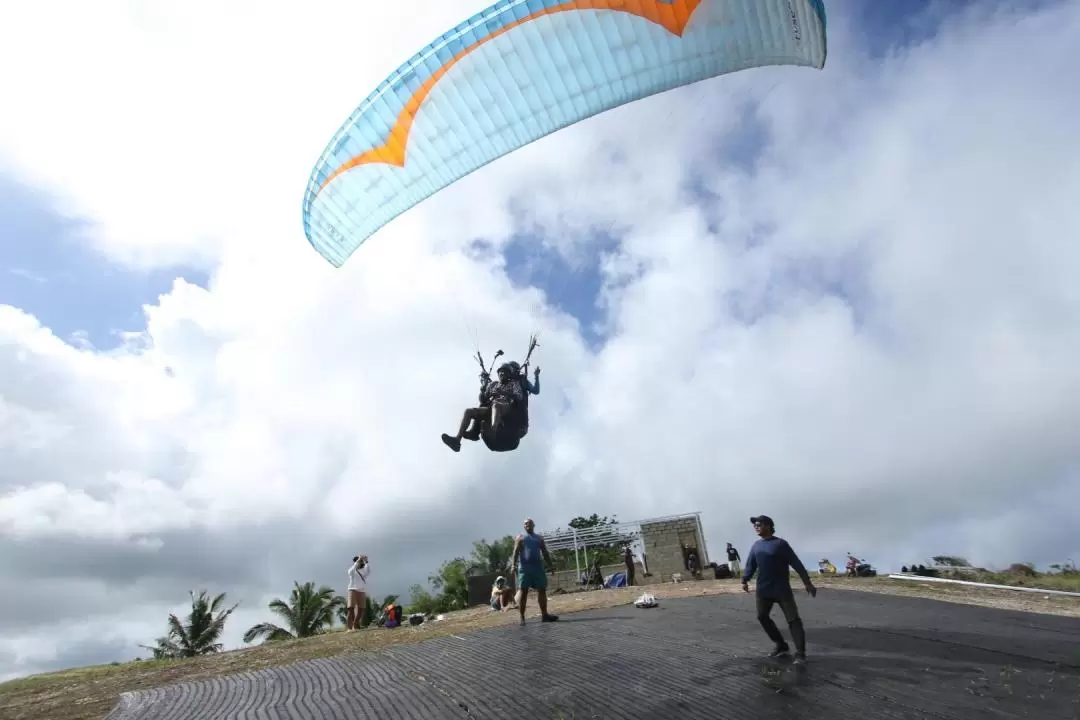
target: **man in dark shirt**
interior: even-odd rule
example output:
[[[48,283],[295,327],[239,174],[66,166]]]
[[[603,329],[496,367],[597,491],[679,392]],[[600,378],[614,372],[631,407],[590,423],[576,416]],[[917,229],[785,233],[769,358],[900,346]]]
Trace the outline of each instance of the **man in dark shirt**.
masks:
[[[759,538],[750,549],[742,579],[743,590],[749,593],[748,582],[757,573],[756,591],[758,620],[775,646],[769,657],[781,657],[789,655],[789,647],[770,615],[773,604],[779,604],[788,624],[796,648],[795,662],[802,665],[805,661],[805,632],[790,583],[789,566],[794,569],[801,579],[808,594],[816,597],[816,590],[805,568],[787,541],[774,535],[775,528],[773,519],[763,515],[750,518]]]
[[[733,577],[740,575],[740,568],[739,563],[741,558],[737,549],[728,541],[726,551],[729,564],[729,568]]]

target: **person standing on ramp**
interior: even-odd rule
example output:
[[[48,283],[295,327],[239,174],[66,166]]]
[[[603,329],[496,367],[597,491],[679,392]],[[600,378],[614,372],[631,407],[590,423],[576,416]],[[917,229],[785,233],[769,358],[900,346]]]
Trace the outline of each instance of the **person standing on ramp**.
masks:
[[[805,663],[806,643],[804,628],[790,583],[789,566],[794,569],[802,580],[807,593],[812,597],[816,597],[816,590],[803,564],[786,540],[775,536],[775,528],[773,520],[767,516],[761,515],[750,519],[759,538],[750,549],[742,579],[743,592],[749,592],[748,583],[757,572],[756,595],[757,617],[764,630],[775,645],[769,657],[787,657],[790,651],[787,643],[770,615],[773,604],[779,604],[788,624],[796,650],[794,663],[801,665]]]
[[[728,541],[726,550],[730,572],[732,577],[736,577],[740,575],[740,561],[741,559],[738,550]]]
[[[557,621],[558,617],[547,612],[547,575],[545,571],[545,563],[549,573],[553,571],[552,560],[542,536],[534,532],[535,525],[531,517],[524,520],[524,533],[517,536],[513,551],[512,566],[517,568],[518,582],[518,593],[516,599],[520,615],[520,623],[524,626],[526,603],[529,589],[535,589],[543,623]]]

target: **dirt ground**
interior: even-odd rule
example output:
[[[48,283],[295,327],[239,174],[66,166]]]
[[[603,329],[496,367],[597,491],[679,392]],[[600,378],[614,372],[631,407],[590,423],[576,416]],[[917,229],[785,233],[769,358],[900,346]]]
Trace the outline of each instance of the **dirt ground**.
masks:
[[[15,680],[0,686],[0,716],[8,720],[101,720],[114,706],[121,693],[288,664],[304,660],[370,650],[516,622],[518,612],[495,613],[485,606],[446,615],[442,621],[394,629],[366,629],[351,633],[335,631],[314,638],[262,645],[212,656],[178,661],[146,661],[82,668]],[[815,578],[816,585],[825,588],[931,598],[951,602],[1030,612],[1080,617],[1080,598],[1076,598],[879,578],[869,579]],[[550,611],[559,614],[631,604],[643,588],[625,588],[551,596]],[[667,584],[648,588],[659,600],[742,592],[737,580],[722,580]],[[531,618],[538,612],[531,598],[529,613]]]

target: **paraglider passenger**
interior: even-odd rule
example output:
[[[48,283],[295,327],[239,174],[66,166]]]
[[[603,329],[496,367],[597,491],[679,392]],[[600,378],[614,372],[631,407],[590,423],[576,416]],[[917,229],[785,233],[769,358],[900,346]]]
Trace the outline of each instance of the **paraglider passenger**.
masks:
[[[454,437],[443,433],[442,441],[455,452],[460,452],[460,443],[463,438],[473,441],[479,440],[482,433],[495,431],[511,412],[523,402],[524,394],[519,380],[513,377],[510,365],[506,363],[497,369],[498,379],[491,382],[484,391],[481,406],[465,410],[458,432]],[[469,428],[475,421],[477,426]]]
[[[509,365],[514,376],[520,378],[522,388],[525,393],[534,395],[538,395],[540,391],[539,376],[541,371],[539,367],[535,368],[533,374],[534,378],[531,383],[526,375],[522,374],[520,365],[515,361],[510,361]]]
[[[527,435],[529,427],[528,398],[529,395],[538,395],[540,390],[539,378],[540,368],[538,367],[534,369],[534,379],[531,383],[527,376],[521,372],[521,366],[515,361],[510,361],[509,365],[514,378],[520,382],[522,388],[524,400],[522,407],[524,411],[521,415],[519,425],[519,435],[523,438]]]

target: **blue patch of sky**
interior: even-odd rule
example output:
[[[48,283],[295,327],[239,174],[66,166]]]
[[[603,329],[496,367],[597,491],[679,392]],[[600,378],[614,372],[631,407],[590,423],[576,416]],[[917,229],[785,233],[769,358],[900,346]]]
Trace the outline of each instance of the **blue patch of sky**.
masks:
[[[206,274],[190,268],[177,268],[143,271],[123,268],[110,262],[90,246],[87,236],[94,226],[86,220],[68,217],[57,211],[55,202],[49,195],[20,183],[17,178],[0,170],[0,304],[12,305],[36,316],[41,323],[66,340],[78,337],[103,350],[120,345],[119,331],[141,330],[146,326],[141,306],[155,302],[160,295],[169,291],[176,277],[204,286],[209,282]]]
[[[549,306],[577,320],[583,339],[594,350],[604,342],[603,313],[600,303],[601,292],[605,285],[603,266],[605,253],[617,247],[617,239],[600,233],[589,239],[591,252],[579,259],[568,259],[556,248],[544,243],[543,238],[532,232],[523,232],[513,235],[507,244],[502,247],[502,257],[508,278],[517,287],[534,287],[543,292]],[[473,242],[473,252],[482,255],[490,251],[491,245],[481,240]],[[529,333],[536,328],[528,328]]]
[[[945,24],[958,20],[968,11],[989,12],[1004,9],[1032,12],[1048,5],[1056,4],[1062,0],[906,0],[894,2],[866,2],[848,3],[841,0],[835,3],[839,12],[844,12],[858,32],[862,45],[872,58],[881,58],[904,48],[915,46],[933,38]]]

